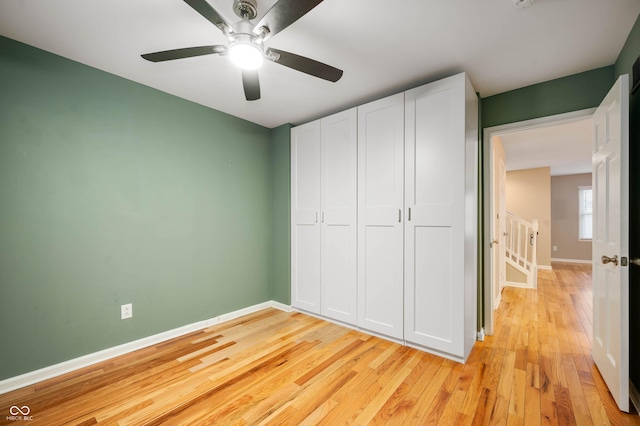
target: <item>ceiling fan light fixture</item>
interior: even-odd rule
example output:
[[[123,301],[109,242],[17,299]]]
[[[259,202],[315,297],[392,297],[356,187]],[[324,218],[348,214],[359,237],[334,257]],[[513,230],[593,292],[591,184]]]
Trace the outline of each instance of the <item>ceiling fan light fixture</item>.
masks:
[[[264,55],[262,49],[257,44],[244,41],[236,41],[229,46],[229,55],[231,62],[242,69],[249,70],[254,70],[259,68],[263,65]]]

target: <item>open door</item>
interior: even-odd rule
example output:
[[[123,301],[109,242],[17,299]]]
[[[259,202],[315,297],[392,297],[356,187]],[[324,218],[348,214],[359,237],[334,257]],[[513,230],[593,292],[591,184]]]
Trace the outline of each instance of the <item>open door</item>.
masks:
[[[629,88],[628,75],[623,75],[617,81],[594,114],[593,177],[594,202],[593,235],[593,341],[592,355],[595,363],[620,409],[629,412],[629,299],[628,276],[628,185],[629,121]]]
[[[501,294],[506,282],[506,258],[505,254],[506,240],[506,167],[504,157],[504,151],[500,142],[495,140],[493,147],[494,159],[493,186],[494,184],[493,201],[493,222],[492,227],[493,237],[490,246],[492,250],[491,254],[493,263],[492,272],[493,299],[491,308],[494,310],[498,308],[501,300]]]
[[[498,191],[498,234],[497,236],[500,242],[500,247],[497,254],[498,261],[499,263],[498,284],[500,295],[502,290],[506,285],[506,251],[508,234],[506,224],[507,215],[506,202],[506,167],[504,155],[499,161],[498,174],[499,172]]]

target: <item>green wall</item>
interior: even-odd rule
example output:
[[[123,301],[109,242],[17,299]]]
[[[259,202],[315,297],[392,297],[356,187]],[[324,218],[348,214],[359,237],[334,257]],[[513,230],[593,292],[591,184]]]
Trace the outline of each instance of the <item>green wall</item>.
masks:
[[[490,127],[590,108],[598,106],[609,90],[614,80],[614,67],[613,65],[601,68],[521,88],[482,99],[482,128]]]
[[[0,36],[0,343],[0,380],[83,355],[272,299],[272,291],[280,301],[289,302],[284,292],[283,237],[272,239],[272,227],[281,232],[288,189],[278,189],[288,168],[288,128],[268,129],[16,42]],[[134,318],[120,321],[120,305],[132,302]],[[273,171],[279,183],[271,182],[273,164],[281,165],[287,156],[287,169]],[[272,268],[279,285],[272,289]],[[276,202],[277,221],[272,213]]]
[[[272,258],[272,285],[271,292],[273,300],[289,305],[290,301],[290,135],[291,125],[284,125],[273,129],[271,143],[272,196],[272,211],[273,217],[272,222],[273,242],[271,254]]]

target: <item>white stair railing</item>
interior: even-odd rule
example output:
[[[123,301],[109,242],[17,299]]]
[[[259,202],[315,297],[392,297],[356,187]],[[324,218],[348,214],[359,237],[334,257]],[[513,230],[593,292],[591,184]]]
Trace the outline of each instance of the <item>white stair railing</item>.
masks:
[[[510,212],[507,212],[506,223],[506,262],[526,276],[527,286],[533,288],[537,288],[537,247],[538,221],[534,220],[530,223],[522,219]]]

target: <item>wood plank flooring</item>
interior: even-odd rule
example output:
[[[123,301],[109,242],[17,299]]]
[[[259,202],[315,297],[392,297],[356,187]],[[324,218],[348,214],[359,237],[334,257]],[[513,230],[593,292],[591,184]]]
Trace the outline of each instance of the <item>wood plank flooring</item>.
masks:
[[[497,313],[497,333],[476,344],[467,363],[463,365],[298,313],[266,310],[0,396],[0,424],[26,424],[8,418],[11,405],[30,407],[31,425],[243,425],[247,424],[330,425],[405,425],[540,424],[615,425],[640,424],[640,418],[619,412],[591,358],[592,297],[589,265],[554,264],[554,271],[540,271],[538,290],[505,288]]]

